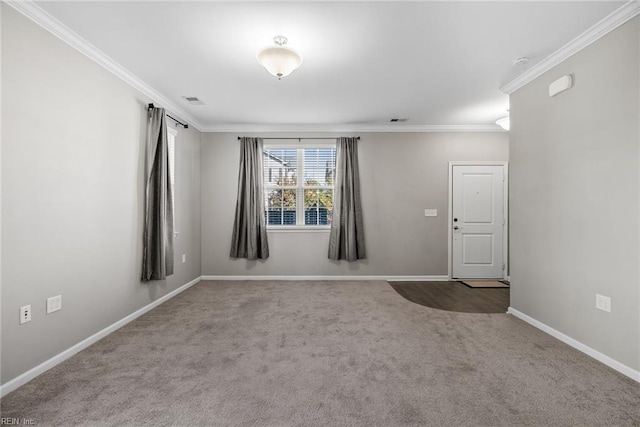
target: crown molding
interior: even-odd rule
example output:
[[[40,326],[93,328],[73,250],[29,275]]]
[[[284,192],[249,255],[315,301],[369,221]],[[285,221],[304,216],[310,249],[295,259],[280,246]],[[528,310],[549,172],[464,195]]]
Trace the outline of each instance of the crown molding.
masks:
[[[599,39],[611,31],[633,18],[640,13],[640,0],[630,0],[606,17],[562,47],[538,63],[510,82],[500,88],[500,90],[509,95],[540,76],[576,53]]]
[[[81,53],[121,79],[132,87],[151,99],[155,103],[163,107],[182,121],[183,120],[198,130],[202,131],[203,126],[191,115],[123,67],[114,60],[45,11],[31,0],[1,0],[10,6]]]
[[[311,124],[289,125],[260,125],[248,124],[226,125],[222,124],[220,125],[204,126],[202,132],[228,133],[247,132],[247,133],[300,132],[323,132],[321,133],[334,132],[393,133],[422,133],[485,132],[507,132],[497,125],[394,125],[387,124],[381,125],[364,125],[360,124],[346,125],[321,125]]]

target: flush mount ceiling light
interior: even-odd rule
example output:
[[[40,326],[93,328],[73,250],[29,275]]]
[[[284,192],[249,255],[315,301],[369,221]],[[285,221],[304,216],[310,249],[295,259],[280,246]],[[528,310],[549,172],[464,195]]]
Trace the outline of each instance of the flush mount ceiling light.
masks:
[[[267,47],[258,52],[257,57],[258,62],[271,74],[279,79],[287,76],[302,65],[302,57],[295,51],[285,46],[288,41],[286,37],[282,36],[276,36],[273,40],[276,46]]]

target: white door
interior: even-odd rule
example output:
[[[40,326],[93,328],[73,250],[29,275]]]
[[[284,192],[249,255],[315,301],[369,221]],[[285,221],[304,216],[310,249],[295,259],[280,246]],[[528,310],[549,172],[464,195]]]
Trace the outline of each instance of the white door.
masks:
[[[503,251],[505,227],[504,206],[505,178],[503,165],[452,165],[452,216],[451,220],[452,232],[452,279],[500,279],[505,278]]]

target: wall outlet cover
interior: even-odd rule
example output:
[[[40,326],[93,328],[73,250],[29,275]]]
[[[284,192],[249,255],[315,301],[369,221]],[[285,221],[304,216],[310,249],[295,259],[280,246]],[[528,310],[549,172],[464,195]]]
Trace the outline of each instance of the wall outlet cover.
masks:
[[[23,324],[31,321],[31,308],[30,304],[25,306],[21,306],[19,311],[20,315],[20,324]]]

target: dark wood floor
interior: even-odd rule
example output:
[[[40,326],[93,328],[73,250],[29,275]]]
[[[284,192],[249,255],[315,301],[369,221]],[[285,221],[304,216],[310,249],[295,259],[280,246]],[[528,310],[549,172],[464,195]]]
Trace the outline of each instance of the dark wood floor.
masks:
[[[389,282],[392,287],[402,296],[412,302],[429,307],[450,311],[472,313],[505,313],[509,307],[510,297],[510,288],[471,288],[459,282],[423,282]]]

